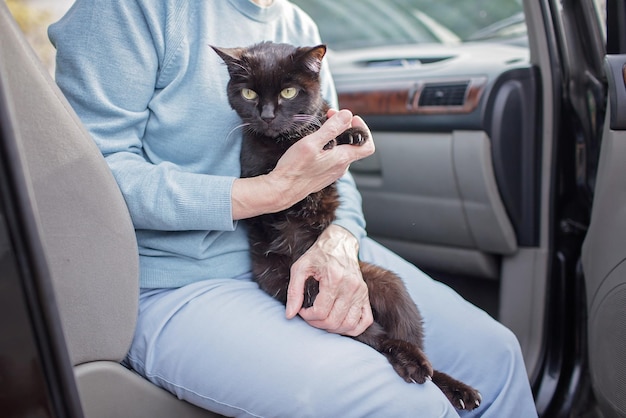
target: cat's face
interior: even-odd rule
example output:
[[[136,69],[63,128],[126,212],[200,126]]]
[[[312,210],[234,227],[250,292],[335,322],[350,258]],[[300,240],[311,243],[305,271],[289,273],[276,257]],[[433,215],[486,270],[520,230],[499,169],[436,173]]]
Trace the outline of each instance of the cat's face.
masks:
[[[304,123],[311,121],[311,116],[315,116],[321,102],[319,75],[322,60],[327,48],[323,45],[313,47],[297,48],[287,44],[278,44],[265,42],[246,48],[213,48],[227,65],[230,76],[228,87],[228,96],[231,107],[237,112],[246,126],[247,130],[273,138],[291,133]]]

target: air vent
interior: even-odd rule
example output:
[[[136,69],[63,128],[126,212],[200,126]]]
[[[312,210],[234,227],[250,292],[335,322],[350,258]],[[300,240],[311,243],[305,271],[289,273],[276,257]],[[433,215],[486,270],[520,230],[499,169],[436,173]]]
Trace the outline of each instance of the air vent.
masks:
[[[421,107],[442,106],[446,107],[453,106],[463,106],[465,102],[467,88],[470,82],[466,81],[465,82],[451,83],[432,83],[424,85],[424,86],[419,97],[418,106]]]
[[[442,57],[430,57],[408,58],[385,59],[371,60],[365,61],[361,63],[368,67],[398,67],[411,68],[430,64],[437,63],[448,60],[454,57],[450,56],[444,56]]]

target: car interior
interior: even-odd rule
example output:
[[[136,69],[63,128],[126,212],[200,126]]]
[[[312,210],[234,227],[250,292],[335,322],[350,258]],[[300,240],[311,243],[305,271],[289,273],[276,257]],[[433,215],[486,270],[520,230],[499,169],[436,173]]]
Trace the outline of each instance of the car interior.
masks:
[[[364,117],[373,133],[377,149],[373,157],[351,164],[351,170],[363,198],[363,206],[369,235],[436,278],[453,286],[464,296],[513,329],[521,343],[529,375],[534,380],[541,372],[542,341],[544,333],[545,292],[549,274],[551,207],[553,172],[546,169],[553,159],[553,139],[550,133],[554,116],[551,80],[539,71],[543,57],[532,55],[533,49],[542,50],[541,39],[533,39],[544,31],[528,28],[530,48],[512,44],[492,44],[487,48],[479,43],[406,45],[332,51],[331,69],[338,92],[340,105]],[[540,21],[542,11],[529,4],[525,10],[527,25]],[[387,5],[368,2],[375,15],[385,16]],[[333,2],[333,12],[343,7],[347,16],[350,9],[349,1]],[[315,17],[315,7],[305,0],[296,2]]]
[[[580,387],[591,386],[600,417],[626,416],[626,250],[626,133],[626,57],[626,33],[617,44],[604,45],[604,34],[592,2],[564,2],[561,10],[546,10],[546,2],[526,1],[523,9],[529,45],[503,44],[486,49],[477,44],[330,51],[331,67],[341,105],[364,117],[376,141],[376,154],[350,166],[362,196],[369,235],[474,302],[512,330],[519,339],[540,416],[560,416],[582,398]],[[78,395],[84,416],[217,417],[160,389],[121,364],[133,337],[138,295],[138,258],[133,227],[123,198],[101,154],[2,1],[0,5],[0,91],[8,102],[9,114],[2,119],[4,138],[14,148],[14,169],[23,182],[21,192],[30,204],[26,210],[46,264],[37,281],[52,286],[47,296],[58,314],[63,333],[57,336],[62,364],[72,368],[74,379],[67,383]],[[625,13],[624,2],[609,2],[610,11]],[[570,397],[553,411],[555,392]],[[294,1],[306,9],[306,1]]]
[[[361,193],[369,235],[438,279],[449,284],[514,331],[521,345],[540,415],[559,416],[550,405],[558,386],[566,380],[557,370],[569,361],[573,380],[584,381],[585,354],[579,343],[585,331],[571,325],[584,322],[585,284],[589,293],[594,279],[583,274],[579,258],[596,177],[598,148],[605,114],[604,34],[593,2],[563,2],[562,8],[549,9],[537,2],[523,2],[528,46],[522,48],[520,41],[486,46],[473,42],[454,45],[433,44],[335,51],[331,65],[341,105],[363,116],[373,133],[378,151],[371,157],[352,164],[351,169]],[[615,366],[615,350],[623,354],[606,329],[596,336],[590,331],[590,350],[607,343],[594,360],[603,364],[602,377]],[[625,411],[623,407],[605,406],[608,399],[624,398],[625,387],[612,380],[612,394],[598,394],[607,411]],[[621,299],[606,309],[614,315],[625,307]],[[602,322],[623,328],[623,320],[615,322],[615,318],[604,317]],[[565,73],[554,72],[556,56],[561,58]],[[306,10],[315,15],[315,5],[295,0]],[[572,387],[563,389],[571,403],[576,394]],[[348,2],[334,2],[334,12],[342,6],[350,10]],[[386,6],[368,3],[371,8],[381,7],[377,14],[384,15]],[[590,329],[598,330],[598,323],[589,323]],[[567,96],[569,103],[562,104],[560,97]],[[591,374],[597,372],[591,359]],[[554,33],[545,29],[556,24]]]

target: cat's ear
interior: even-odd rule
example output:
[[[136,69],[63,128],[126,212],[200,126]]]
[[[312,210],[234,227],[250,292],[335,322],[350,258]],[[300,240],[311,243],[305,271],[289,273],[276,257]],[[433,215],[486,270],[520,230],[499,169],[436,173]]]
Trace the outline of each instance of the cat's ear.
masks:
[[[244,51],[244,48],[221,48],[210,45],[213,50],[217,53],[228,66],[238,63],[240,60]]]
[[[305,69],[306,69],[314,73],[319,73],[321,69],[323,59],[326,53],[327,49],[326,45],[322,44],[317,46],[311,47],[299,48],[298,51],[299,51],[298,58],[303,65]]]

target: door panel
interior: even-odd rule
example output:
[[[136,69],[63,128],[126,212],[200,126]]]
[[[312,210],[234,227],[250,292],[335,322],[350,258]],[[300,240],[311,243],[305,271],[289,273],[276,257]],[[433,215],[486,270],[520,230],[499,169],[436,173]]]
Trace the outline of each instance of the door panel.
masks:
[[[353,164],[352,171],[363,197],[369,233],[409,260],[427,269],[441,269],[442,264],[447,272],[461,273],[492,279],[498,279],[496,254],[513,254],[517,248],[515,234],[499,195],[492,168],[490,140],[483,131],[454,131],[450,133],[406,133],[376,132],[377,153],[376,160],[380,167],[380,172],[373,173],[371,163],[365,162],[362,171],[359,162]]]
[[[500,320],[514,331],[521,343],[529,375],[533,380],[542,366],[546,286],[549,264],[549,195],[552,191],[552,124],[554,95],[551,86],[550,57],[542,53],[533,58],[532,49],[545,48],[543,10],[533,2],[528,12],[536,31],[528,34],[530,46],[477,42],[458,44],[417,44],[406,46],[330,51],[329,61],[339,96],[340,107],[349,108],[364,118],[372,131],[377,149],[376,155],[352,165],[351,170],[362,194],[368,234],[439,280],[451,285],[463,296]]]
[[[494,280],[499,280],[501,257],[516,253],[518,245],[533,246],[538,242],[539,157],[538,152],[538,111],[539,83],[536,69],[528,63],[527,52],[520,48],[497,47],[493,55],[476,46],[461,51],[455,47],[439,46],[440,59],[418,68],[381,68],[381,62],[394,61],[408,51],[398,50],[392,56],[386,51],[373,69],[366,64],[376,60],[370,55],[355,55],[331,61],[341,107],[346,107],[363,116],[372,130],[377,148],[376,155],[352,165],[351,170],[363,197],[363,206],[370,235],[421,268],[444,275],[459,275]]]

